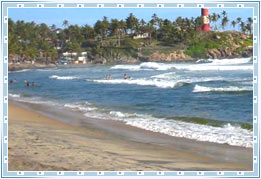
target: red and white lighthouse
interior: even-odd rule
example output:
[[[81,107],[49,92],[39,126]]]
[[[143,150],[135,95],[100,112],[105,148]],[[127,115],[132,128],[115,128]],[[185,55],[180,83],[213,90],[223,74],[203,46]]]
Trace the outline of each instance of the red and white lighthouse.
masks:
[[[202,8],[201,11],[201,15],[203,19],[203,25],[201,26],[201,30],[204,31],[210,31],[211,30],[209,16],[209,9],[205,8]]]

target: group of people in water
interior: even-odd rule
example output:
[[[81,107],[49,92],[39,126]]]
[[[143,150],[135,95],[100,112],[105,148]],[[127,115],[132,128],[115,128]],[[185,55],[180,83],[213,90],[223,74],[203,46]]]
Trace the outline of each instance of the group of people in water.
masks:
[[[123,79],[130,79],[132,77],[130,76],[129,75],[125,73],[123,76]],[[107,74],[109,75],[106,75],[105,79],[107,80],[111,80],[112,79],[112,75],[111,74]]]
[[[24,82],[25,86],[30,87],[28,86],[34,87],[35,86],[35,82],[30,82],[26,80],[24,80]],[[12,79],[11,78],[10,83],[18,83],[18,81],[15,77],[14,79]]]
[[[30,87],[35,87],[36,86],[35,82],[30,82],[26,80],[24,80],[24,82],[25,86],[29,87],[32,86]],[[132,77],[130,76],[129,75],[125,73],[124,75],[123,73],[123,79],[129,79]],[[112,79],[112,75],[111,74],[107,74],[105,78],[107,80],[111,80]],[[10,83],[18,83],[18,81],[15,77],[14,79],[12,79],[11,78]]]

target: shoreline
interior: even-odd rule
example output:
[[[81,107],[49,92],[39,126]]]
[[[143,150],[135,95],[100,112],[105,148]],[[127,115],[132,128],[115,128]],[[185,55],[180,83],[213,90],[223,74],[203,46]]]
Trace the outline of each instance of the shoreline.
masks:
[[[39,63],[33,64],[28,64],[24,63],[18,64],[8,64],[8,70],[9,72],[13,71],[13,72],[25,69],[38,69],[62,67],[62,68],[79,67],[98,66],[118,65],[133,64],[138,64],[146,62],[159,63],[167,63],[165,64],[172,63],[193,63],[199,61],[197,60],[202,60],[199,58],[192,58],[190,59],[178,59],[170,61],[160,60],[135,60],[137,61],[130,63],[132,62],[126,61],[127,62],[122,61],[118,62],[108,62],[103,64],[101,63],[94,63],[78,64],[70,64],[64,65],[51,63],[46,65],[46,64]],[[230,56],[232,57],[220,58],[217,59],[221,60],[225,59],[244,58],[253,58],[253,56],[245,57],[238,57]],[[207,60],[212,58],[208,58],[206,59],[201,59],[203,60]]]
[[[159,170],[163,171],[172,170],[252,170],[252,149],[212,143],[195,141],[188,139],[169,136],[162,134],[149,131],[126,125],[122,122],[88,118],[83,116],[79,113],[70,111],[61,111],[52,107],[47,108],[42,105],[25,103],[9,100],[9,170],[29,170],[25,167],[34,166],[32,170],[110,170]],[[17,163],[17,157],[26,166]],[[90,157],[92,160],[92,165],[87,164],[86,160],[90,161]],[[66,161],[70,159],[71,165],[66,165]],[[82,146],[86,149],[90,148],[93,150],[82,150]],[[30,151],[25,150],[30,148]],[[50,136],[49,134],[55,134]]]

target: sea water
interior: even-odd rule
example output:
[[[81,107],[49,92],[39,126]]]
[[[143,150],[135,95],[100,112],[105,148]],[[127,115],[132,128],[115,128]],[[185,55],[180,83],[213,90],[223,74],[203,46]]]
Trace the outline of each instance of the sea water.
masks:
[[[252,125],[253,101],[253,66],[251,58],[242,58],[240,59],[215,59],[199,60],[193,63],[166,63],[146,62],[138,64],[104,65],[100,65],[84,67],[61,67],[46,69],[41,69],[23,70],[9,73],[9,80],[16,78],[19,83],[9,83],[9,97],[22,101],[33,103],[43,103],[51,105],[63,106],[66,109],[81,111],[87,117],[92,117],[107,120],[115,120],[122,121],[129,125],[152,131],[166,134],[171,136],[182,137],[196,140],[227,144],[237,146],[252,147],[252,130],[245,127]],[[35,83],[34,87],[24,85],[24,80]],[[127,79],[122,78],[126,74],[131,77]],[[106,79],[106,75],[111,75],[111,78]]]

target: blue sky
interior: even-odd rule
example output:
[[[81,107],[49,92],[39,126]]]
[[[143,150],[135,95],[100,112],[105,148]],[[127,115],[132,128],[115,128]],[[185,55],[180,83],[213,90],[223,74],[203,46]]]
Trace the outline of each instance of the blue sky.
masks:
[[[92,26],[97,20],[101,20],[103,16],[107,16],[110,19],[114,18],[121,19],[125,19],[131,12],[140,19],[147,21],[151,18],[152,14],[155,13],[160,17],[164,19],[166,18],[173,21],[179,16],[184,17],[195,17],[199,16],[201,12],[199,8],[188,8],[184,9],[176,8],[142,8],[144,9],[136,8],[119,8],[115,9],[105,8],[10,8],[8,12],[8,16],[15,21],[19,20],[23,20],[27,22],[33,21],[37,23],[45,23],[50,26],[54,24],[58,27],[62,27],[62,23],[65,19],[69,21],[70,24],[77,24],[80,26],[87,24]],[[220,13],[224,10],[227,11],[230,22],[240,16],[244,21],[249,17],[252,17],[253,12],[251,8],[226,8],[222,9],[218,8],[211,8],[210,13]]]

